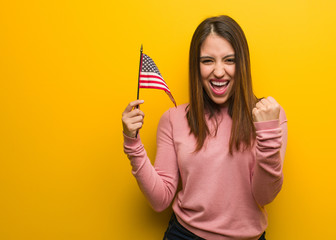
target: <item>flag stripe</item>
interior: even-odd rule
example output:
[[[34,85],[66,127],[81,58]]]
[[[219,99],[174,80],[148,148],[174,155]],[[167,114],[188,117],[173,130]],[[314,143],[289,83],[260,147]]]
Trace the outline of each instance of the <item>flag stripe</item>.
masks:
[[[155,86],[167,89],[168,91],[169,89],[169,88],[162,84],[153,82],[140,82],[140,86]]]
[[[147,78],[149,79],[141,79],[140,82],[145,83],[154,83],[161,84],[168,88],[168,86],[163,82],[159,80],[153,79]]]
[[[164,90],[165,92],[169,92],[170,93],[169,89],[164,88],[160,87],[152,86],[142,86],[141,88],[155,89]]]
[[[146,78],[158,79],[164,82],[165,82],[163,78],[161,77],[160,77],[153,75],[140,75],[140,79],[143,78],[147,79]]]
[[[140,83],[155,83],[164,85],[167,89],[168,87],[165,82],[163,82],[157,79],[147,78],[141,78],[140,81]]]
[[[168,88],[161,84],[151,83],[141,83],[140,81],[140,87],[143,88],[156,88],[164,90],[170,92],[169,88]]]
[[[151,77],[161,79],[164,81],[163,77],[155,73],[151,72],[141,72],[140,75],[140,77]]]

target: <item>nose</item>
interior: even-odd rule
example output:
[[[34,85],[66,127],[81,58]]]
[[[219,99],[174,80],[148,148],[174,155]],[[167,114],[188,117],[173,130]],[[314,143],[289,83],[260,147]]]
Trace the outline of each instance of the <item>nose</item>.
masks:
[[[214,76],[219,79],[223,78],[225,74],[225,68],[223,64],[216,64],[213,71]]]

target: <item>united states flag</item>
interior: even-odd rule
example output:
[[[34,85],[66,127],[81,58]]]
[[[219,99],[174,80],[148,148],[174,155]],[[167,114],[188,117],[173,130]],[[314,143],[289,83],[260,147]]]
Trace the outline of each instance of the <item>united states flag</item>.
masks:
[[[176,103],[167,85],[154,62],[148,55],[144,54],[142,56],[141,66],[141,70],[139,80],[139,88],[148,88],[164,90],[170,98],[171,100],[174,104],[176,107]]]

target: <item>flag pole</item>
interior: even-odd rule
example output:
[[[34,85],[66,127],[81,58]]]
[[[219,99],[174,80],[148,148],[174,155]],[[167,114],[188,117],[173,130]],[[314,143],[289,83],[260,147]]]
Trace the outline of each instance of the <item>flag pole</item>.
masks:
[[[140,75],[142,67],[143,51],[143,45],[141,44],[140,52],[140,56],[139,69],[138,81],[137,94],[137,100],[139,100],[139,91],[140,87],[139,89],[140,79]],[[138,135],[138,130],[136,133],[136,137],[135,135],[136,139]],[[138,110],[139,106],[139,105],[137,105],[136,107]]]
[[[137,96],[137,101],[139,98],[139,88],[140,76],[142,65],[143,48],[143,46],[141,43],[140,54],[139,69],[138,81]],[[138,104],[137,107],[138,109]]]

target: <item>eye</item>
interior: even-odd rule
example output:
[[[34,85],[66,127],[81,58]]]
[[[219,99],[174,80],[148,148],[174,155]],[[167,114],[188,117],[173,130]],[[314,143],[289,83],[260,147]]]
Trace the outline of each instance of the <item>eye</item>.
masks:
[[[205,64],[210,64],[214,61],[210,59],[204,59],[200,61],[202,62],[200,63]]]
[[[225,59],[225,62],[229,64],[234,64],[236,62],[235,58],[227,58],[229,59]]]

